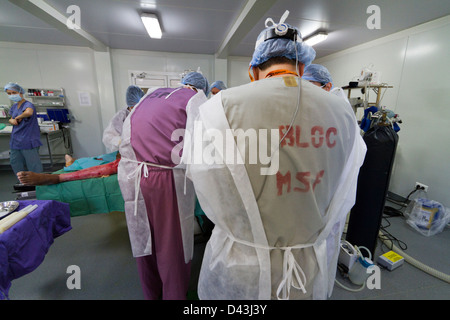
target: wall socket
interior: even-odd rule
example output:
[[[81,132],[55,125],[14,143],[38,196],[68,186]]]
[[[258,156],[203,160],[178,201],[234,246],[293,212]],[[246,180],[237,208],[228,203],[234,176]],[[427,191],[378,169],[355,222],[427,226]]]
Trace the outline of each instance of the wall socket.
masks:
[[[426,192],[428,191],[428,186],[419,182],[416,182],[415,185],[415,189],[420,189]]]

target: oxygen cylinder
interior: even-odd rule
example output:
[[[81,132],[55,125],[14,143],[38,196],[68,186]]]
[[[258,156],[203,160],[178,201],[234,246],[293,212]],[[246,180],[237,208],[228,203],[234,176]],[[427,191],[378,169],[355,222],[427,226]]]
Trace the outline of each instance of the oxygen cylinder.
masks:
[[[351,210],[347,231],[346,240],[353,245],[367,247],[374,257],[375,250],[388,188],[398,140],[398,136],[390,123],[383,122],[372,127],[364,134],[363,138],[367,147],[367,151],[365,159],[359,173],[355,205]]]

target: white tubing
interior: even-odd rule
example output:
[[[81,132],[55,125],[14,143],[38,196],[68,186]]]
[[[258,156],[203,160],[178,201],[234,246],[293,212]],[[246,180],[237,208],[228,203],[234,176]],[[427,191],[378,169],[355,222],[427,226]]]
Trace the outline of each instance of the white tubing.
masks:
[[[358,292],[363,290],[365,287],[365,282],[362,284],[360,288],[354,289],[348,287],[339,282],[336,278],[335,280],[335,283],[339,285],[342,288],[348,291],[354,292]]]
[[[379,236],[380,240],[389,248],[398,254],[402,256],[405,260],[407,262],[413,266],[445,282],[450,283],[450,276],[444,273],[432,268],[413,258],[394,245],[392,241],[385,238],[388,237],[380,231]]]

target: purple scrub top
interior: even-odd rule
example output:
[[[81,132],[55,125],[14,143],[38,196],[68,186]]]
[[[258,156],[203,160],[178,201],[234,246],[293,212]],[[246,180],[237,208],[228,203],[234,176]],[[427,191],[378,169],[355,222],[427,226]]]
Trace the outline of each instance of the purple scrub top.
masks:
[[[18,104],[17,102],[11,107],[10,112],[13,119],[23,113],[27,108],[32,108],[34,112],[32,116],[27,118],[23,118],[17,126],[13,126],[13,129],[11,134],[10,145],[10,149],[32,149],[41,146],[42,144],[40,140],[40,131],[37,119],[37,115],[36,110],[33,104],[29,101],[25,101],[18,110],[17,106]]]
[[[186,126],[186,107],[188,102],[197,92],[186,88],[160,88],[150,94],[138,105],[131,118],[131,144],[135,152],[137,160],[169,166],[175,166],[171,158],[171,151],[180,141],[171,141],[172,132],[177,129],[184,129]]]

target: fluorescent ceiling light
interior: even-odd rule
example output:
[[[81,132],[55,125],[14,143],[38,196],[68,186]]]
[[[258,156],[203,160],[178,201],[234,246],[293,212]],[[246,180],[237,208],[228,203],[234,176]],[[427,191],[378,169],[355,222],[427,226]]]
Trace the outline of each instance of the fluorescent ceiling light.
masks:
[[[139,5],[143,8],[148,9],[156,9],[156,4],[152,3],[142,3]]]
[[[311,46],[313,46],[318,43],[323,41],[328,38],[326,37],[328,36],[327,33],[323,32],[319,32],[319,33],[313,35],[309,37],[304,40],[305,43]]]
[[[155,14],[141,13],[141,18],[146,29],[150,37],[153,38],[159,39],[162,37],[162,33],[158,19]]]

